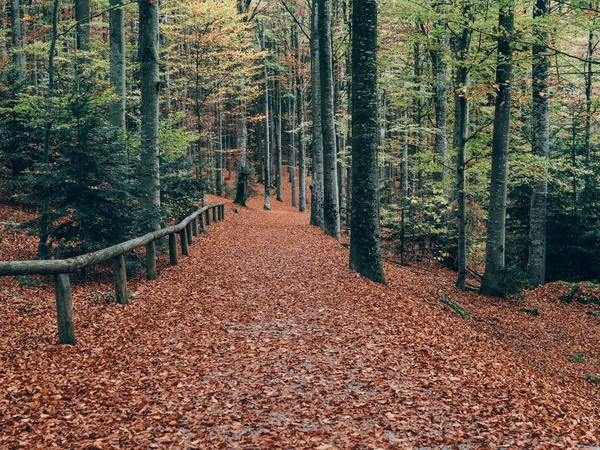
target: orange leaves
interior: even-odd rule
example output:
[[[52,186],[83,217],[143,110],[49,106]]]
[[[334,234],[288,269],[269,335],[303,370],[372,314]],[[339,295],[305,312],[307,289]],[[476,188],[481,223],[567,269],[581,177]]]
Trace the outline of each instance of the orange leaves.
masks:
[[[596,364],[595,319],[557,301],[561,287],[551,284],[530,293],[522,306],[459,292],[453,287],[453,274],[437,267],[403,268],[385,265],[387,286],[376,285],[347,269],[348,251],[308,223],[308,217],[276,202],[271,212],[262,212],[261,198],[254,198],[249,209],[240,208],[199,237],[177,267],[168,267],[165,254],[158,260],[159,280],[130,279],[130,289],[139,295],[126,309],[92,294],[111,290],[111,274],[99,274],[86,283],[73,285],[79,344],[69,350],[56,346],[52,290],[46,286],[23,287],[9,279],[1,279],[0,387],[0,448],[194,448],[308,448],[312,449],[454,447],[464,444],[476,448],[579,448],[596,443],[600,423],[598,389],[585,381],[586,363],[573,364],[567,355],[581,353]],[[465,322],[438,302],[441,293],[470,311],[474,320]],[[520,306],[541,310],[536,318],[518,311]]]

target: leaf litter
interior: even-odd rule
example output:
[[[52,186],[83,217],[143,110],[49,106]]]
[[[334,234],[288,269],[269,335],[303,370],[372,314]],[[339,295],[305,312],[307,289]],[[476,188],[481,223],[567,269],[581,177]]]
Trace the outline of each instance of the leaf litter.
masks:
[[[385,264],[387,286],[375,284],[347,269],[348,250],[309,224],[309,216],[273,200],[271,212],[263,212],[261,198],[254,198],[248,209],[226,204],[226,221],[213,224],[193,242],[190,257],[182,257],[178,266],[169,268],[167,255],[160,257],[158,281],[147,281],[138,276],[129,280],[129,287],[137,296],[125,307],[102,300],[96,293],[113,290],[107,271],[73,287],[77,347],[57,345],[53,290],[47,277],[30,277],[40,284],[0,278],[0,387],[0,448],[186,448],[273,448],[362,449],[395,448],[443,449],[516,448],[592,448],[598,443],[600,419],[598,386],[586,378],[598,365],[597,317],[572,312],[576,307],[558,302],[561,287],[553,283],[531,291],[519,305],[455,290],[452,273],[438,266],[404,267]],[[2,259],[27,259],[35,255],[35,240],[0,227]],[[438,301],[441,294],[471,314],[468,320]],[[518,311],[523,307],[540,309],[537,317]],[[586,355],[576,363],[568,355]]]

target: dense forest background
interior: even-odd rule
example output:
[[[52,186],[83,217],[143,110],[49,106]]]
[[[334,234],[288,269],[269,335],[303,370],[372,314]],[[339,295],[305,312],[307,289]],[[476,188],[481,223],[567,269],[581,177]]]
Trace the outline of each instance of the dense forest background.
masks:
[[[274,0],[157,2],[4,0],[0,5],[0,194],[5,199],[37,208],[40,217],[26,226],[40,238],[39,256],[72,256],[110,245],[189,214],[207,192],[235,197],[243,205],[255,181],[265,185],[265,208],[283,197],[282,183],[291,183],[294,206],[311,213],[311,221],[338,239],[352,227],[352,118],[353,104],[352,5],[345,0],[323,1]],[[482,291],[495,295],[553,280],[598,280],[600,271],[599,149],[596,79],[599,5],[597,1],[562,0],[554,1],[393,1],[378,4],[378,191],[384,256],[401,264],[427,259],[440,260],[458,270],[458,287],[465,289],[483,279]]]

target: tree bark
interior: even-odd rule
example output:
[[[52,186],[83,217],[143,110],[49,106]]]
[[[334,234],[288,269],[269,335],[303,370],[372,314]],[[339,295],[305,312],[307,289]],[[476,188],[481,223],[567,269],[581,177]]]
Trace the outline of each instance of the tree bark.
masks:
[[[154,230],[160,229],[160,177],[158,140],[159,116],[159,27],[158,2],[149,0],[139,0],[140,25],[139,30],[139,43],[141,87],[141,171],[140,175],[142,191],[141,204],[143,212],[149,220],[148,227]]]
[[[544,19],[549,14],[549,7],[548,0],[536,0],[533,10],[535,44],[532,48],[532,154],[545,159],[549,156],[549,120],[548,97],[548,77],[549,63],[546,45],[548,41],[548,34],[544,25],[536,24],[536,20]],[[530,283],[535,286],[545,282],[546,255],[546,233],[548,180],[533,180],[530,212],[529,251],[527,269]]]
[[[432,66],[433,74],[435,78],[434,87],[435,123],[436,130],[435,141],[436,154],[441,167],[439,171],[434,174],[434,178],[438,181],[444,182],[447,177],[447,133],[446,129],[447,115],[446,86],[447,82],[446,75],[446,65],[444,61],[444,49],[446,45],[445,32],[445,21],[437,21],[435,28],[436,34],[437,32],[435,47],[431,52]]]
[[[508,160],[510,123],[512,62],[512,51],[513,47],[511,41],[514,29],[514,0],[510,0],[501,5],[499,14],[498,63],[496,73],[496,84],[498,88],[498,94],[496,98],[493,135],[492,142],[492,168],[490,192],[490,205],[488,217],[486,248],[486,266],[480,289],[482,295],[505,297],[505,289],[504,273],[505,265],[506,202],[507,198]]]
[[[271,168],[270,130],[269,125],[270,118],[269,113],[269,105],[268,72],[266,58],[265,56],[264,67],[265,89],[264,97],[265,103],[265,138],[264,161],[264,210],[271,210],[270,201]],[[263,32],[262,50],[265,50],[264,31]]]
[[[352,41],[352,71],[353,75],[352,92],[352,175],[353,181],[350,256],[350,267],[373,281],[384,283],[384,278],[381,259],[379,213],[377,144],[378,136],[377,110],[378,106],[377,87],[377,0],[353,0],[352,24],[353,28]]]
[[[18,82],[22,81],[24,76],[24,57],[22,49],[22,40],[21,17],[21,9],[19,0],[10,0],[11,12],[11,18],[12,24],[11,29],[11,33],[13,48],[13,60],[16,76]]]
[[[89,49],[90,31],[90,0],[75,0],[75,19],[77,23],[76,26],[76,49],[85,51]]]
[[[310,223],[324,229],[324,216],[323,205],[324,201],[323,182],[323,145],[322,130],[321,107],[321,84],[320,79],[319,50],[318,7],[319,0],[312,0],[310,53],[311,59],[311,96],[312,118],[312,140],[311,144],[312,164],[311,207],[311,214]]]
[[[110,44],[110,85],[117,97],[110,105],[110,111],[111,125],[122,130],[124,133],[126,130],[126,59],[123,0],[110,0],[111,11],[109,12]]]
[[[321,110],[323,145],[323,191],[324,231],[329,235],[338,240],[340,239],[340,225],[337,178],[335,120],[333,74],[332,57],[331,16],[331,0],[318,0],[319,61],[321,93]]]
[[[456,185],[458,210],[457,263],[458,274],[455,286],[461,290],[466,290],[467,263],[465,187],[466,181],[465,172],[467,135],[469,122],[469,112],[468,89],[470,80],[469,69],[466,64],[466,57],[470,47],[472,30],[466,25],[462,30],[460,37],[456,39],[454,47],[457,61],[456,76],[456,81],[454,89],[454,95],[455,113],[453,135],[453,145],[457,155],[457,178]],[[464,3],[462,14],[465,20],[472,21],[471,3]]]
[[[277,96],[276,94],[277,102],[277,138],[276,161],[276,200],[282,202],[283,202],[282,185],[282,172],[283,168],[282,157],[282,127],[282,104],[283,102],[281,92],[281,84],[282,83],[278,82],[277,87]]]

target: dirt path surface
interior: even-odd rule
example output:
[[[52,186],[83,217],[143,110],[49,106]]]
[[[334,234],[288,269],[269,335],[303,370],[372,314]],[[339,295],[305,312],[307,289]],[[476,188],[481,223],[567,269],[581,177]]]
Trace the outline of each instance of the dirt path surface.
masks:
[[[112,290],[111,284],[85,283],[73,287],[77,346],[57,346],[52,289],[46,285],[24,287],[11,280],[0,280],[0,310],[3,331],[0,336],[0,448],[259,448],[371,449],[380,448],[460,449],[493,448],[582,448],[596,443],[600,423],[597,394],[531,369],[513,349],[474,328],[436,300],[440,292],[430,277],[386,264],[387,286],[372,284],[347,268],[347,249],[308,224],[309,217],[273,200],[273,212],[263,212],[259,197],[246,209],[227,204],[225,221],[210,225],[209,231],[195,240],[189,257],[182,257],[177,268],[160,264],[158,281],[132,280],[130,287],[138,297],[125,307],[104,301],[98,292]]]

